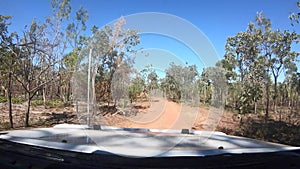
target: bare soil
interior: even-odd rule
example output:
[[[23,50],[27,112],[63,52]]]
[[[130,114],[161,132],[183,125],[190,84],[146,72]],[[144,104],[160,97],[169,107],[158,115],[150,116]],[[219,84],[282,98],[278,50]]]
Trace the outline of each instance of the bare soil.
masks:
[[[218,123],[227,124],[221,120],[222,110],[218,113],[214,113],[213,110],[206,107],[194,107],[183,104],[180,104],[160,98],[156,98],[149,102],[139,102],[134,104],[134,110],[135,114],[128,114],[113,108],[113,107],[104,106],[100,107],[100,117],[95,117],[95,119],[103,119],[94,121],[95,124],[103,125],[109,125],[121,127],[142,128],[172,129],[184,129],[182,128],[198,130],[212,130],[216,128]],[[43,106],[32,106],[30,113],[30,123],[32,127],[47,127],[62,123],[66,123],[79,124],[79,121],[73,107],[53,108],[46,108]],[[13,112],[14,128],[20,128],[24,127],[26,104],[13,104]],[[8,103],[0,103],[0,130],[5,130],[9,128],[8,107]],[[229,116],[231,128],[235,128],[239,121],[234,121]],[[228,116],[227,112],[226,116]]]
[[[100,111],[94,119],[93,123],[99,125],[108,125],[121,127],[140,128],[169,129],[187,129],[215,131],[221,131],[227,134],[244,136],[262,140],[300,146],[300,120],[298,116],[293,119],[293,124],[277,120],[270,118],[268,124],[264,123],[259,115],[255,115],[251,114],[243,117],[242,122],[240,117],[235,113],[228,111],[218,109],[210,108],[206,106],[194,107],[184,104],[180,104],[160,98],[156,98],[147,103],[147,101],[135,103],[132,113],[121,111],[110,106],[100,106]],[[30,123],[32,128],[43,127],[50,127],[60,123],[80,124],[76,113],[73,107],[51,108],[46,108],[43,106],[32,106],[30,114]],[[24,125],[26,104],[14,104],[13,109],[14,125],[15,129],[20,129]],[[8,107],[7,103],[0,103],[0,131],[9,129]]]
[[[46,108],[43,106],[31,106],[30,117],[30,119],[29,119],[31,127],[48,127],[56,125],[54,124],[67,123],[72,123],[70,124],[78,123],[78,119],[74,110],[72,107],[50,108]],[[16,129],[23,128],[23,127],[25,123],[25,113],[27,108],[26,103],[22,103],[24,104],[13,104],[13,116],[14,128]],[[9,129],[8,103],[0,103],[0,130],[5,130]]]

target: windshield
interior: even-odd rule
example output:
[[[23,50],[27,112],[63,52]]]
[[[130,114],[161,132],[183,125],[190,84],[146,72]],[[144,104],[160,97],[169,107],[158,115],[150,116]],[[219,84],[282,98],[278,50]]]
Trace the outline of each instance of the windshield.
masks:
[[[152,140],[150,148],[159,145],[166,148],[157,152],[150,151],[146,156],[160,155],[171,149],[190,149],[195,142],[203,149],[223,149],[225,144],[218,144],[220,140],[227,142],[223,135],[247,137],[246,141],[237,143],[232,149],[240,148],[248,144],[248,137],[256,140],[249,146],[267,145],[263,141],[300,147],[300,113],[299,32],[299,2],[294,3],[282,1],[247,1],[243,2],[231,1],[161,1],[76,1],[63,0],[53,1],[1,1],[0,26],[1,31],[0,58],[0,131],[20,129],[61,128],[61,124],[69,124],[70,129],[79,126],[86,132],[77,135],[59,132],[54,135],[39,135],[40,140],[70,142],[64,138],[74,138],[71,143],[84,145],[95,144],[99,146],[103,145],[103,138],[107,139],[115,136],[129,144]],[[111,142],[112,145],[105,147],[107,151],[120,152],[122,148],[111,146],[122,142]],[[194,138],[186,138],[190,135],[198,136]],[[263,148],[275,148],[269,145]],[[131,155],[140,154],[133,151]]]

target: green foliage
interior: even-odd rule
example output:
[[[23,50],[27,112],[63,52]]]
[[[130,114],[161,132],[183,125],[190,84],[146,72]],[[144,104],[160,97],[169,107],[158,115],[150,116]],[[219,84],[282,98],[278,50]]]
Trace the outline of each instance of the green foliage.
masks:
[[[46,106],[50,108],[58,108],[67,106],[69,105],[61,101],[57,100],[49,100],[47,101],[46,102]],[[42,100],[34,100],[31,102],[32,106],[42,106],[44,105],[44,101]]]
[[[148,88],[150,91],[158,88],[158,76],[155,71],[153,71],[149,73],[147,77],[148,81]]]
[[[218,107],[223,107],[224,105],[225,96],[227,93],[227,81],[226,76],[224,72],[224,69],[220,66],[222,65],[218,65],[214,67],[209,67],[203,70],[201,77],[201,79],[204,83],[205,84],[209,85],[209,88],[207,88],[208,96],[211,99],[205,102],[210,103],[211,106]]]
[[[212,96],[212,89],[211,82],[207,79],[206,78],[206,77],[202,75],[204,74],[202,74],[200,79],[197,80],[197,89],[199,93],[199,97],[200,97],[199,99],[200,103],[205,104],[203,105],[207,105],[209,106],[211,102]]]
[[[68,54],[64,56],[63,61],[64,65],[65,65],[67,70],[72,71],[74,71],[79,60],[79,51],[80,53],[79,49],[75,48],[73,51]]]
[[[8,98],[6,97],[0,97],[0,103],[8,102]]]
[[[129,98],[131,103],[135,101],[137,101],[138,97],[143,91],[143,87],[145,83],[143,79],[139,77],[135,77],[137,78],[134,78],[132,82],[130,83],[129,88]]]
[[[292,44],[297,40],[297,34],[293,32],[277,30],[273,31],[271,25],[271,21],[260,12],[256,17],[256,23],[249,23],[247,30],[243,32],[240,32],[234,36],[227,39],[226,46],[226,52],[224,58],[221,62],[225,72],[228,83],[231,84],[230,93],[229,95],[234,102],[231,102],[232,106],[242,114],[255,112],[257,103],[263,99],[267,101],[266,108],[266,117],[268,115],[270,98],[273,98],[274,105],[276,105],[278,94],[277,88],[278,78],[285,70],[286,74],[297,71],[296,70],[295,60],[297,56],[296,52],[292,51]],[[274,106],[274,111],[276,111],[276,106]],[[274,85],[272,85],[272,80],[274,81]],[[273,86],[273,92],[270,88]]]
[[[33,100],[31,103],[32,106],[42,106],[44,103],[44,101],[42,100]]]
[[[24,102],[25,101],[21,98],[17,98],[13,97],[11,101],[12,101],[12,103],[16,104],[20,104]],[[8,102],[8,98],[6,97],[0,97],[0,103]]]
[[[9,16],[0,15],[0,30],[1,34],[7,34],[8,33],[7,29],[10,24],[10,23],[7,21],[13,17]]]
[[[124,18],[121,17],[114,25],[113,27],[107,26],[99,30],[95,27],[93,27],[93,37],[89,39],[92,44],[93,48],[93,52],[91,54],[92,59],[94,62],[92,64],[94,69],[92,73],[92,79],[95,79],[95,86],[91,89],[96,92],[97,97],[98,101],[112,101],[113,98],[115,103],[129,94],[128,88],[130,83],[130,74],[134,72],[132,65],[134,63],[134,59],[132,53],[136,52],[135,46],[139,44],[140,42],[137,30],[127,30],[123,29],[125,22]],[[91,46],[87,46],[88,47],[81,50],[81,54],[86,53],[88,55]],[[101,90],[95,90],[96,87]]]
[[[61,101],[55,100],[51,100],[46,102],[46,106],[50,106],[48,107],[53,108],[64,107],[65,103]]]
[[[119,100],[128,95],[131,102],[138,101],[139,95],[161,89],[168,99],[178,102],[198,103],[198,101],[207,105],[218,105],[225,95],[226,87],[222,82],[226,81],[229,86],[226,103],[243,115],[255,112],[257,103],[261,108],[265,112],[268,101],[272,105],[277,105],[277,100],[292,111],[299,111],[295,105],[296,109],[292,105],[299,103],[300,87],[300,74],[297,70],[298,53],[292,51],[294,42],[300,39],[295,32],[279,30],[273,30],[271,21],[260,12],[253,23],[249,23],[247,29],[227,39],[224,58],[215,67],[205,68],[200,77],[196,65],[176,65],[172,63],[166,70],[166,76],[161,80],[151,67],[146,68],[145,72],[139,72],[137,76],[132,79],[132,74],[136,73],[132,66],[134,59],[131,54],[137,51],[136,47],[140,42],[138,30],[124,30],[125,21],[122,16],[113,26],[106,26],[100,30],[96,25],[92,29],[93,36],[87,38],[83,33],[88,29],[86,23],[89,17],[87,10],[81,7],[76,11],[72,11],[70,0],[52,0],[51,4],[53,15],[49,16],[44,22],[34,18],[22,32],[25,34],[10,33],[8,29],[11,17],[0,15],[0,57],[1,87],[9,91],[19,90],[15,95],[26,92],[28,98],[34,98],[35,93],[45,90],[54,100],[46,101],[46,107],[58,107],[67,106],[66,102],[63,98],[71,96],[70,81],[74,71],[88,65],[77,65],[84,59],[80,57],[89,55],[90,48],[92,45],[92,73],[95,83],[92,87],[97,96],[98,101],[112,101],[112,88],[115,92],[114,99]],[[299,10],[290,15],[292,25],[299,23]],[[44,104],[43,100],[33,100],[31,105],[40,107]],[[18,104],[25,101],[19,98],[12,98],[13,103]],[[279,75],[285,75],[285,80],[281,83],[277,82]],[[7,102],[7,97],[0,97],[0,102]],[[87,70],[82,76],[77,78],[85,79]],[[261,130],[253,134],[262,136]],[[88,41],[92,42],[91,46],[87,46]],[[300,9],[300,2],[296,2],[299,9]],[[273,97],[273,103],[268,99]],[[85,81],[80,85],[87,85]],[[83,96],[87,93],[83,90]],[[70,48],[71,52],[66,53]],[[126,69],[121,68],[126,65]]]
[[[198,74],[197,67],[194,65],[185,65],[187,66],[178,65],[171,63],[169,68],[166,69],[166,77],[161,80],[161,87],[163,91],[165,96],[169,99],[176,102],[189,102],[197,100],[199,100],[198,98],[197,83],[197,78]]]
[[[69,15],[71,11],[71,9],[70,0],[52,0],[51,3],[52,11],[56,18],[61,19],[66,18],[64,19],[69,19]]]
[[[157,89],[158,89],[159,86],[158,81],[159,81],[158,76],[154,70],[153,70],[151,66],[147,66],[145,69],[140,72],[143,79],[144,79],[146,87],[147,92],[149,92],[149,93],[154,90]]]
[[[71,77],[69,72],[72,72],[72,65],[74,68],[74,63],[69,63],[69,68],[67,71],[62,62],[62,57],[66,52],[67,49],[74,48],[79,48],[79,42],[81,38],[80,34],[82,30],[86,30],[86,26],[85,23],[88,17],[86,9],[80,8],[76,13],[75,19],[71,18],[72,14],[70,0],[52,0],[51,2],[52,16],[47,17],[45,21],[40,21],[36,19],[33,19],[30,25],[26,26],[21,35],[16,38],[8,45],[10,53],[14,56],[14,61],[11,63],[17,63],[18,66],[15,71],[11,70],[12,74],[19,86],[23,87],[23,92],[24,90],[29,101],[40,91],[51,95],[51,97],[58,96],[65,101],[69,100],[70,92],[70,79]],[[29,126],[30,105],[29,103],[25,113],[25,126]],[[49,102],[50,106],[58,106],[58,103],[53,103]],[[56,87],[58,91],[51,90]],[[59,82],[57,84],[51,82]],[[10,63],[8,65],[12,67]]]
[[[130,99],[127,97],[128,93],[128,87],[130,83],[130,77],[131,67],[127,64],[123,64],[121,65],[120,65],[116,72],[115,71],[114,76],[112,80],[111,89],[111,93],[115,102],[118,103],[119,101],[122,102],[126,100],[128,101],[125,102],[129,102],[128,99]],[[123,104],[124,106],[124,103],[120,103]]]
[[[300,1],[297,2],[297,6],[299,10],[299,11],[295,13],[291,13],[289,16],[289,18],[291,21],[291,25],[294,26],[294,23],[299,23],[300,11],[299,13],[300,9]]]
[[[12,103],[16,104],[20,104],[24,102],[24,99],[20,98],[14,98],[13,96],[12,101]]]
[[[2,122],[1,124],[0,122],[1,129],[7,130],[10,129],[10,125],[9,122]]]

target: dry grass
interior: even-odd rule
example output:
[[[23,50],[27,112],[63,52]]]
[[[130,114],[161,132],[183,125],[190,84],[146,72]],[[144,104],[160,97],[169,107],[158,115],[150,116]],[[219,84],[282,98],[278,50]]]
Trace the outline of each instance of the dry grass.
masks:
[[[172,124],[178,128],[189,128],[197,130],[211,130],[210,125],[214,123],[215,130],[225,132],[226,134],[243,136],[273,142],[300,146],[300,122],[299,113],[289,114],[281,114],[280,117],[276,114],[271,114],[269,121],[266,124],[265,122],[260,114],[250,114],[243,117],[242,123],[240,123],[241,120],[239,116],[231,111],[224,111],[220,120],[219,119],[219,114],[214,115],[208,107],[202,107],[197,109],[199,115],[190,114],[187,112],[195,112],[195,108],[190,107],[186,107],[179,113],[186,113],[175,118],[173,117],[174,115],[173,109],[164,108],[164,115],[159,115],[165,120],[169,117],[178,122],[164,124]],[[50,108],[45,109],[43,106],[33,106],[30,115],[30,124],[32,128],[43,127],[50,127],[62,123],[80,124],[76,113],[72,107]],[[138,103],[134,108],[138,111],[134,114],[123,114],[124,112],[116,110],[115,108],[108,106],[100,106],[100,112],[95,117],[93,122],[107,125],[123,127],[142,127],[134,120],[149,116],[149,103]],[[14,125],[15,129],[23,128],[24,122],[26,104],[14,104],[13,109]],[[7,103],[0,103],[0,130],[9,130],[9,125]],[[149,126],[145,125],[141,126],[144,127],[155,128],[154,123],[151,125],[149,122]],[[162,109],[160,105],[152,105],[152,108],[155,107]],[[175,102],[168,105],[174,106]],[[166,113],[166,110],[172,110],[172,111]],[[171,128],[173,127],[165,126],[165,128]],[[165,123],[162,120],[161,125]],[[212,121],[209,122],[209,117]]]

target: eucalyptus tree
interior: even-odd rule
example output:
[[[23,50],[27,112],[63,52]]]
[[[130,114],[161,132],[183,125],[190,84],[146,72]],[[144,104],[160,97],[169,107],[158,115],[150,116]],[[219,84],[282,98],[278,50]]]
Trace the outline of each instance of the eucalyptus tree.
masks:
[[[289,72],[289,75],[292,75],[287,78],[290,78],[292,82],[292,84],[295,88],[296,92],[298,95],[299,98],[300,91],[299,93],[300,89],[300,75],[299,75],[300,73],[298,72],[294,73],[296,72]],[[299,24],[300,12],[300,1],[297,2],[298,11],[293,13],[289,15],[290,21],[291,19],[291,24],[292,26],[296,26],[295,23]],[[298,35],[297,42],[298,44],[300,41],[300,35],[298,31]],[[298,51],[298,57],[299,55],[300,54]],[[298,60],[298,64],[300,60],[299,61],[299,57]],[[298,25],[297,25],[298,27],[300,26]]]
[[[249,106],[254,102],[254,111],[256,111],[256,107],[257,101],[261,99],[262,87],[262,65],[263,59],[260,55],[259,43],[260,45],[260,31],[255,28],[253,23],[250,23],[246,31],[237,33],[235,36],[228,38],[225,47],[226,50],[224,58],[221,62],[222,66],[225,70],[225,76],[227,80],[229,87],[230,94],[233,98],[234,102],[234,107],[238,110],[240,114],[245,114],[251,110]]]
[[[297,56],[296,52],[292,51],[292,47],[293,41],[294,43],[297,38],[297,34],[295,32],[289,33],[291,32],[287,31],[282,32],[278,30],[274,32],[274,38],[271,46],[273,54],[269,57],[269,61],[271,62],[271,72],[273,76],[274,82],[274,94],[273,98],[274,102],[274,109],[275,113],[277,110],[276,106],[277,104],[277,100],[278,94],[277,90],[278,78],[281,73],[285,70],[287,71],[288,69],[292,71],[296,71],[295,61]]]
[[[145,81],[143,77],[138,74],[136,74],[134,78],[131,81],[129,85],[128,93],[130,101],[132,104],[135,100],[136,102],[140,93],[141,94],[143,91],[144,85],[145,87]]]
[[[199,77],[199,72],[198,74],[197,66],[195,65],[187,65],[183,68],[182,73],[183,80],[182,85],[181,87],[183,92],[182,94],[182,97],[185,102],[194,102],[199,100],[198,97],[197,84],[196,82]]]
[[[203,69],[200,80],[205,83],[204,84],[206,87],[207,93],[209,93],[209,98],[208,103],[215,108],[219,108],[223,109],[226,103],[226,99],[228,94],[228,83],[226,74],[226,70],[224,69],[221,61],[219,61],[212,67],[208,67],[204,69]]]
[[[180,102],[181,98],[181,94],[180,85],[176,80],[174,76],[173,77],[170,73],[166,73],[166,76],[162,79],[161,80],[161,87],[163,91],[166,98],[175,102]]]
[[[300,97],[300,73],[295,73],[297,74],[293,74],[291,78],[292,79],[292,83],[295,88],[295,90],[298,94]]]
[[[64,102],[65,100],[62,89],[64,86],[62,83],[62,77],[64,77],[62,58],[65,54],[66,50],[68,47],[68,37],[67,30],[65,25],[69,25],[70,15],[72,10],[71,9],[70,0],[50,0],[50,8],[52,13],[41,23],[45,25],[44,34],[48,39],[42,43],[44,43],[43,47],[45,52],[47,52],[50,57],[51,66],[45,74],[47,79],[52,77],[58,75],[56,80],[43,86],[42,91],[44,103],[45,105],[47,97],[49,95],[51,100],[54,97],[59,96]],[[47,67],[48,63],[43,65]],[[47,44],[52,44],[50,46]],[[58,81],[58,86],[57,84]]]
[[[298,1],[297,4],[297,6],[299,10],[298,12],[290,14],[289,17],[291,21],[292,26],[294,26],[294,23],[299,23],[300,11],[300,1]]]
[[[113,100],[112,95],[112,88],[118,89],[118,87],[122,88],[122,86],[115,86],[120,83],[113,84],[118,75],[123,75],[121,72],[129,69],[122,69],[122,65],[128,67],[132,69],[133,59],[134,59],[131,54],[137,52],[135,46],[139,44],[140,42],[137,30],[128,30],[123,28],[125,24],[125,20],[122,16],[112,25],[106,25],[100,29],[95,26],[92,29],[93,35],[87,39],[87,44],[81,50],[81,57],[89,56],[92,61],[90,69],[91,73],[91,85],[92,93],[94,93],[92,100],[95,101],[97,95],[100,102],[107,101],[108,103]],[[84,59],[82,64],[86,64]],[[96,86],[98,90],[96,92]]]
[[[294,73],[288,76],[285,81],[286,81],[289,88],[288,93],[289,98],[288,99],[288,107],[289,107],[291,112],[295,111],[294,110],[294,107],[298,108],[299,101],[300,95],[300,74],[299,72],[295,73],[294,71]],[[296,103],[293,102],[295,101]]]
[[[139,44],[139,40],[138,31],[134,30],[128,30],[124,29],[125,20],[122,16],[112,25],[106,25],[100,29],[95,26],[92,29],[93,36],[87,38],[86,43],[80,48],[79,65],[76,69],[75,78],[73,75],[73,82],[75,83],[80,82],[76,79],[81,78],[91,83],[85,85],[89,85],[91,97],[90,103],[96,104],[96,97],[98,102],[107,102],[109,106],[111,101],[114,101],[114,106],[117,106],[117,101],[121,99],[124,95],[125,87],[114,83],[121,79],[127,79],[125,74],[132,71],[128,69],[132,67],[133,59],[131,54],[137,50],[133,47]],[[72,88],[77,92],[73,93],[74,98],[86,100],[84,97],[86,93],[79,93],[76,86]],[[113,90],[118,91],[122,91],[124,93],[120,95],[115,92],[113,94]],[[122,69],[124,65],[127,69]],[[124,83],[123,85],[128,85],[128,83]],[[88,72],[90,72],[90,76],[88,76]],[[87,77],[91,77],[88,80]],[[89,63],[87,63],[89,59]]]
[[[292,51],[292,45],[297,38],[297,34],[294,32],[285,31],[283,32],[279,30],[273,31],[271,25],[271,21],[261,13],[258,13],[254,23],[249,23],[247,30],[244,32],[239,32],[234,36],[228,38],[225,47],[226,51],[223,61],[222,59],[223,67],[226,71],[226,76],[229,83],[235,84],[237,97],[237,107],[240,112],[252,110],[249,107],[253,101],[254,105],[254,110],[256,113],[257,102],[263,98],[262,94],[265,88],[266,108],[265,117],[268,118],[269,114],[270,100],[270,96],[273,96],[274,110],[276,113],[276,102],[278,95],[277,88],[278,78],[283,71],[292,71],[296,67],[294,62],[297,56],[296,52]],[[274,82],[274,94],[271,93],[272,79]]]
[[[164,92],[168,99],[170,99],[176,102],[183,102],[198,101],[198,97],[197,84],[197,78],[198,74],[197,67],[194,65],[187,66],[177,65],[173,63],[170,63],[170,66],[165,70],[166,74],[166,77],[162,79],[161,84]]]
[[[129,95],[131,91],[129,90],[130,88],[131,75],[133,71],[132,67],[128,63],[124,62],[126,63],[122,63],[114,73],[111,86],[111,93],[114,104],[114,107],[120,108],[123,110],[131,107],[130,103],[132,103],[132,99]]]
[[[204,74],[202,73],[199,79],[198,78],[196,82],[197,86],[196,89],[198,90],[199,98],[199,102],[203,104],[207,104],[210,103],[211,97],[211,85],[210,81],[206,78]]]
[[[266,18],[262,13],[258,13],[256,16],[255,20],[256,28],[258,31],[257,35],[260,39],[260,43],[259,47],[260,51],[260,54],[263,58],[264,64],[262,69],[264,73],[263,75],[263,79],[265,88],[265,92],[264,94],[266,99],[265,108],[265,119],[267,120],[269,116],[270,102],[271,91],[270,90],[272,84],[270,70],[271,72],[272,63],[271,59],[273,55],[272,48],[272,42],[274,42],[274,34],[271,27],[271,23],[270,19]]]
[[[236,35],[232,37],[228,37],[226,42],[224,59],[221,61],[222,65],[225,70],[225,75],[227,79],[229,86],[232,86],[232,91],[231,91],[235,108],[239,110],[243,110],[239,107],[243,105],[240,98],[241,96],[241,92],[243,91],[242,86],[243,88],[242,84],[246,72],[245,72],[243,63],[244,57],[243,51],[245,51],[245,49],[243,49],[244,45],[247,41],[247,40],[244,36],[245,32],[241,32]]]
[[[150,93],[152,93],[150,92],[159,88],[159,78],[156,72],[152,70],[147,76],[148,84],[147,84],[149,92]]]
[[[143,79],[144,83],[144,87],[143,85],[144,90],[148,95],[153,94],[154,91],[155,93],[158,88],[159,90],[159,78],[155,70],[153,69],[152,65],[147,65],[144,69],[139,72],[140,76]]]
[[[259,13],[256,18],[257,28],[261,31],[261,35],[262,41],[260,48],[262,53],[266,60],[265,66],[267,71],[272,77],[274,81],[274,92],[273,96],[274,112],[278,111],[276,107],[277,101],[278,94],[277,90],[278,78],[284,71],[291,71],[295,69],[295,61],[298,54],[292,50],[292,46],[294,42],[296,42],[297,38],[297,34],[294,32],[290,32],[286,30],[283,32],[280,30],[273,31],[271,25],[271,21],[265,17],[262,13]],[[269,100],[269,88],[272,83],[268,83],[267,88],[267,100]],[[266,116],[268,116],[268,104],[267,106]]]
[[[8,26],[11,24],[8,22],[11,18],[11,16],[6,16],[0,15],[0,33],[1,31],[0,38],[0,72],[1,84],[0,84],[2,89],[5,90],[5,96],[8,97],[8,101],[9,119],[10,128],[14,127],[13,123],[12,108],[12,93],[13,79],[13,75],[15,72],[17,65],[15,60],[20,59],[20,51],[14,50],[16,49],[16,45],[14,41],[17,37],[17,33],[13,33],[9,34],[8,30]]]
[[[71,52],[65,55],[64,54],[62,65],[61,64],[62,70],[60,71],[61,75],[61,81],[60,79],[61,87],[60,94],[61,98],[65,101],[69,101],[71,94],[71,79],[78,63],[82,58],[79,58],[81,49],[86,45],[88,37],[82,34],[86,31],[87,28],[86,23],[89,17],[88,12],[88,11],[81,6],[76,12],[76,14],[74,18],[70,18],[70,21],[67,26],[63,31],[65,31],[65,38],[68,43],[67,42],[68,46],[73,50]]]
[[[26,94],[25,98],[27,99],[27,109],[25,115],[25,127],[29,126],[29,119],[31,100],[35,97],[40,90],[43,93],[44,103],[46,98],[46,88],[48,87],[52,90],[56,81],[60,81],[61,78],[62,58],[68,46],[67,43],[67,39],[71,37],[64,32],[64,26],[69,18],[71,8],[69,0],[53,0],[51,4],[53,15],[49,16],[45,21],[41,23],[34,18],[32,22],[29,26],[25,26],[22,37],[15,40],[17,48],[13,51],[21,51],[22,60],[17,60],[18,64],[21,65],[14,75],[13,75],[16,80],[23,88]]]
[[[53,43],[49,43],[48,38],[45,34],[45,30],[46,26],[45,24],[38,24],[35,19],[34,19],[29,27],[23,32],[24,34],[22,38],[18,43],[19,48],[18,50],[22,51],[22,55],[23,59],[18,61],[18,65],[22,65],[14,75],[15,79],[20,83],[26,94],[27,102],[27,109],[25,115],[25,126],[28,127],[29,125],[29,115],[30,111],[31,101],[36,94],[40,90],[47,84],[57,79],[57,75],[51,74],[53,76],[49,76],[49,73],[52,67],[57,63],[52,57],[51,53],[47,53],[47,48],[53,47]]]

